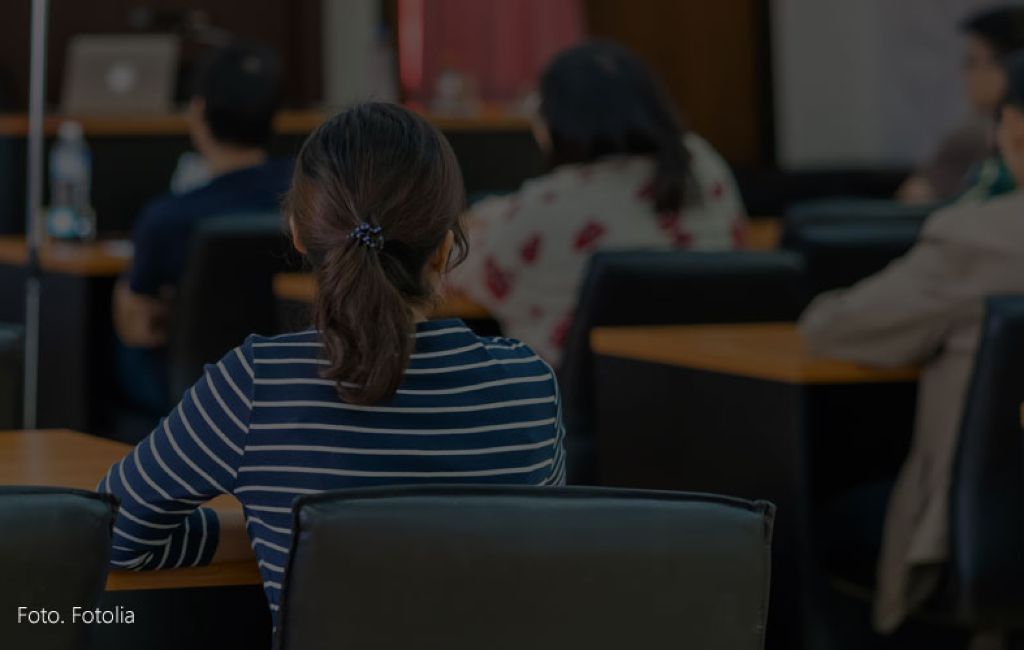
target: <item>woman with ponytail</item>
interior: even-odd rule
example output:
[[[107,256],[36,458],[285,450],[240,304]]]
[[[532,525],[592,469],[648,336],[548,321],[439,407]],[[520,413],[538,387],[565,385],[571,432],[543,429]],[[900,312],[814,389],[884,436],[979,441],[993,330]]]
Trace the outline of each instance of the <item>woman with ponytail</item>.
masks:
[[[297,249],[307,256],[319,282],[312,330],[269,338],[254,335],[206,371],[200,380],[147,439],[109,471],[98,487],[119,497],[122,506],[114,529],[114,568],[160,569],[256,555],[271,611],[276,613],[291,539],[291,501],[298,495],[348,487],[431,482],[459,482],[543,485],[564,483],[561,414],[552,369],[523,344],[509,339],[476,337],[460,320],[426,321],[445,276],[465,255],[463,180],[456,160],[445,138],[424,119],[396,105],[370,103],[356,106],[327,121],[310,136],[299,155],[284,210]],[[244,521],[224,518],[197,505],[221,493],[231,493],[244,505]]]
[[[553,365],[559,361],[564,336],[574,312],[577,289],[591,252],[601,249],[727,249],[741,245],[745,224],[745,212],[730,169],[706,141],[685,129],[662,86],[643,62],[622,46],[596,41],[566,50],[554,58],[543,74],[539,85],[540,105],[534,124],[535,135],[551,170],[512,194],[476,203],[470,212],[471,256],[453,276],[452,286],[484,306],[498,319],[505,333],[527,342]]]

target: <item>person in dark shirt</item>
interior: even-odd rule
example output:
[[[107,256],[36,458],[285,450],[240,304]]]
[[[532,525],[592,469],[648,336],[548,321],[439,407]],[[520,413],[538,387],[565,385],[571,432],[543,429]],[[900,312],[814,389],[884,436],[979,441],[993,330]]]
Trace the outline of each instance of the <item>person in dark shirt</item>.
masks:
[[[118,360],[122,389],[133,402],[158,412],[167,404],[163,350],[166,344],[169,301],[183,272],[192,234],[200,220],[232,213],[274,211],[291,183],[292,161],[270,159],[267,149],[279,100],[281,69],[275,54],[266,48],[244,45],[230,45],[216,51],[200,66],[187,114],[191,140],[211,177],[207,183],[190,191],[157,197],[142,210],[133,228],[134,260],[131,269],[117,284],[114,297],[115,326],[120,342]]]

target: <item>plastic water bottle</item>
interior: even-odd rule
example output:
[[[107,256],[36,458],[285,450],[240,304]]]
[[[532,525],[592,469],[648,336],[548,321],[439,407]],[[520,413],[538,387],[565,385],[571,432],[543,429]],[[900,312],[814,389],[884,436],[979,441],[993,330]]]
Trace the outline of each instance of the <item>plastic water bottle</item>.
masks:
[[[84,138],[81,124],[67,120],[60,125],[57,139],[50,152],[49,165],[51,202],[48,217],[48,231],[53,238],[91,240],[95,234],[95,214],[90,203],[91,173],[91,153]]]

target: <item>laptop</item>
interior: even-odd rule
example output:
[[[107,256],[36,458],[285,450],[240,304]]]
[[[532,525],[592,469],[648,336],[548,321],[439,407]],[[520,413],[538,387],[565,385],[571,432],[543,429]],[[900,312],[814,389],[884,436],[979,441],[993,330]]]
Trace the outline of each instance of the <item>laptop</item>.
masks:
[[[180,42],[174,35],[84,35],[76,35],[69,41],[63,82],[62,109],[64,113],[76,115],[142,113],[158,114],[171,112],[177,72]]]

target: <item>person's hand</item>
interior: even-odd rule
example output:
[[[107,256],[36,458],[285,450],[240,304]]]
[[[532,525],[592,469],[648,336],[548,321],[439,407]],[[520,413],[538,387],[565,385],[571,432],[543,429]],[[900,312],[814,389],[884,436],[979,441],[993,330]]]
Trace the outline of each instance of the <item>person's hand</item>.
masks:
[[[935,202],[936,198],[934,190],[929,181],[922,177],[918,176],[910,176],[901,186],[897,192],[896,197],[900,202],[913,205],[918,204],[925,204]]]
[[[161,347],[167,343],[167,324],[169,312],[169,302],[165,299],[133,293],[126,279],[122,279],[116,283],[113,300],[113,312],[115,329],[122,342],[130,347],[149,348]]]
[[[212,563],[241,561],[253,559],[254,555],[246,529],[244,514],[240,509],[231,509],[229,510],[216,510],[219,523],[219,539],[217,548],[212,559]]]

